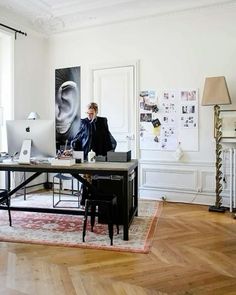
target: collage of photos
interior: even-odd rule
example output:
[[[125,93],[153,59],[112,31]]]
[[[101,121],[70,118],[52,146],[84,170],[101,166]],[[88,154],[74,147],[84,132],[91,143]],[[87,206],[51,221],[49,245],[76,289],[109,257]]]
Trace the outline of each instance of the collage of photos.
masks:
[[[140,145],[141,149],[171,150],[175,150],[179,141],[181,129],[189,129],[198,127],[198,99],[196,90],[186,91],[171,90],[162,92],[159,96],[154,90],[146,90],[140,92],[139,96],[140,118]]]

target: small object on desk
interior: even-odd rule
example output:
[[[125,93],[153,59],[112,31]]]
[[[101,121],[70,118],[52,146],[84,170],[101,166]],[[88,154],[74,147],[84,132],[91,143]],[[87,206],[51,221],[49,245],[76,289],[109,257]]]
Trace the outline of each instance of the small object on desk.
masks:
[[[129,162],[131,159],[131,150],[130,150],[126,152],[115,152],[109,151],[107,154],[107,161],[110,162]]]
[[[84,161],[84,151],[73,151],[72,154],[73,158],[76,159],[76,163],[83,163]]]
[[[31,164],[50,164],[52,159],[50,158],[32,158],[30,161]]]
[[[56,159],[52,159],[51,164],[53,166],[71,166],[75,164],[76,164],[76,160],[70,157],[63,157]]]
[[[96,156],[96,162],[106,162],[107,161],[106,156],[105,156],[100,155]]]
[[[90,163],[94,163],[95,161],[96,154],[95,153],[92,149],[88,154],[88,162]]]

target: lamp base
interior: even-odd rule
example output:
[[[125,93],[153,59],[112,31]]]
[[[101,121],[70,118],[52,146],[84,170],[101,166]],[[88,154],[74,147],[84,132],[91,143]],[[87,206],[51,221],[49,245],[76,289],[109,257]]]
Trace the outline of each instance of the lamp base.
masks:
[[[225,209],[227,208],[223,207],[209,206],[209,211],[212,212],[218,212],[223,213],[227,210]]]

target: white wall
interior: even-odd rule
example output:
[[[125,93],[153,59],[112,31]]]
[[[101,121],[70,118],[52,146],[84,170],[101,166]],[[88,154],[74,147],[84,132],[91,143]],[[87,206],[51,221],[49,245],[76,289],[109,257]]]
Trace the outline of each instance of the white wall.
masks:
[[[33,33],[26,28],[28,35],[27,37],[18,34],[17,39],[15,42],[15,62],[14,66],[15,78],[15,104],[14,115],[15,119],[25,119],[31,111],[36,111],[41,117],[43,119],[51,118],[51,114],[49,112],[50,106],[53,102],[54,98],[49,96],[49,86],[54,86],[54,81],[50,82],[49,79],[48,43],[48,39]]]
[[[42,117],[54,118],[54,72],[56,68],[75,66],[81,66],[82,73],[81,84],[82,109],[90,98],[91,89],[89,71],[92,65],[96,65],[135,60],[140,60],[140,75],[139,80],[140,90],[152,89],[189,88],[198,88],[201,99],[205,76],[225,75],[233,103],[229,108],[234,109],[236,104],[235,97],[236,92],[235,75],[236,61],[235,57],[236,47],[236,4],[230,4],[221,6],[182,12],[93,28],[56,35],[48,40],[38,36],[31,35],[27,37],[21,36],[15,43],[15,118],[23,118],[32,110],[39,112]],[[173,152],[157,151],[141,151],[140,166],[140,196],[157,199],[165,195],[169,200],[212,204],[214,200],[214,166],[213,111],[211,107],[199,107],[199,152],[186,152],[181,162],[175,162]],[[224,195],[228,195],[227,188]],[[229,202],[226,197],[225,202]]]
[[[50,39],[50,81],[54,81],[54,68],[66,67],[80,65],[82,69],[82,100],[84,104],[89,98],[91,85],[89,83],[89,68],[93,65],[130,60],[140,60],[140,90],[153,89],[198,88],[201,99],[205,76],[225,75],[234,105],[229,107],[234,109],[236,104],[235,97],[236,91],[235,76],[236,60],[234,56],[236,51],[236,6],[231,4],[223,6],[188,11],[117,24],[88,29],[57,35]],[[214,203],[214,162],[215,158],[213,132],[213,107],[199,107],[199,152],[186,152],[180,164],[174,160],[173,152],[157,151],[141,151],[140,168],[140,194],[144,197],[160,198],[164,194],[169,200],[202,203]],[[54,95],[53,83],[51,83],[50,98]]]
[[[150,89],[189,88],[199,88],[201,97],[205,76],[224,75],[225,74],[233,101],[236,90],[233,77],[235,66],[234,54],[236,46],[235,33],[235,17],[236,7],[224,6],[220,8],[212,8],[180,13],[137,21],[129,22],[64,34],[54,37],[50,41],[51,81],[54,77],[53,68],[81,65],[82,69],[82,100],[89,97],[88,72],[89,65],[131,59],[140,60],[140,90]],[[205,119],[213,114],[212,108],[201,107],[199,119],[200,153],[190,153],[186,155],[186,160],[203,161],[213,161],[215,155],[212,153],[214,142],[208,140],[212,138],[213,120],[206,124]],[[152,153],[142,152],[142,158],[148,159],[153,158],[157,160],[169,160],[169,153],[161,151]],[[51,86],[51,97],[54,89]]]

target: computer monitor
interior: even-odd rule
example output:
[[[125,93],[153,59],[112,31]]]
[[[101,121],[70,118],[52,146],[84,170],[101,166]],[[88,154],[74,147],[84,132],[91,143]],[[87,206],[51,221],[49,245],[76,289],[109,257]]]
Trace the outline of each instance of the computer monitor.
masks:
[[[31,141],[31,146],[30,157],[42,158],[45,157],[55,157],[56,155],[55,127],[55,123],[54,120],[44,120],[39,119],[39,120],[6,120],[7,135],[8,153],[11,156],[18,154],[20,154],[22,146],[25,140]]]

